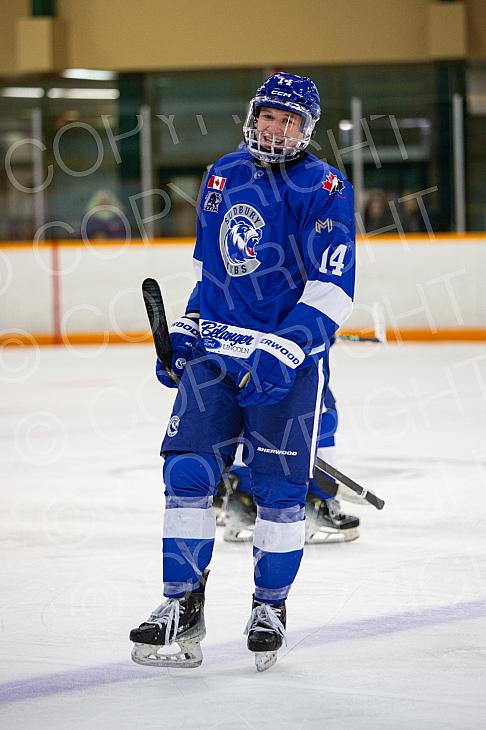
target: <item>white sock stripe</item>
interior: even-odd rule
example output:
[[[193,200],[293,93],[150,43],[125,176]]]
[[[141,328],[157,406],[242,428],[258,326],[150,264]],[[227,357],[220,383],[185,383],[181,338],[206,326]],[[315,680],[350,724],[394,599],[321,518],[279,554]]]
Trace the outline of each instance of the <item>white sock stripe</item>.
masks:
[[[255,599],[262,601],[282,601],[287,598],[291,588],[292,584],[279,588],[274,588],[274,589],[255,586]]]
[[[169,598],[175,595],[179,595],[182,593],[188,593],[193,591],[197,589],[199,585],[199,581],[195,580],[194,582],[164,582],[164,596]]]
[[[291,507],[282,509],[280,508],[272,508],[257,506],[257,512],[260,519],[275,522],[296,522],[305,519],[305,507],[300,507],[299,504]]]
[[[206,509],[212,506],[213,502],[213,496],[193,497],[186,497],[175,495],[166,495],[165,504],[166,509],[183,508],[187,508]]]
[[[272,553],[284,553],[303,549],[305,538],[305,521],[303,520],[297,522],[285,523],[279,523],[261,519],[257,516],[254,533],[253,544],[256,549]]]
[[[173,508],[165,511],[164,517],[163,534],[164,538],[208,539],[214,539],[216,526],[215,519],[215,514],[212,508],[205,509],[187,508]]]

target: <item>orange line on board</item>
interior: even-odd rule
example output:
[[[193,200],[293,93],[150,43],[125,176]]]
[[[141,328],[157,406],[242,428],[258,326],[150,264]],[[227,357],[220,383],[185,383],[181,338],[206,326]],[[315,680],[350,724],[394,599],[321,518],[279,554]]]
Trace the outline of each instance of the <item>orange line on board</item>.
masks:
[[[434,332],[429,329],[423,328],[415,328],[399,329],[387,328],[386,333],[388,342],[400,342],[404,341],[413,342],[429,342],[478,341],[486,341],[486,328],[441,328]],[[338,334],[366,337],[373,337],[375,332],[371,329],[362,329],[360,330],[340,330]]]
[[[196,239],[192,237],[176,237],[172,238],[158,238],[148,241],[140,239],[132,239],[128,240],[120,239],[112,239],[108,240],[100,239],[96,239],[92,241],[85,241],[81,239],[71,239],[49,240],[36,242],[30,241],[0,241],[0,249],[15,249],[36,248],[39,250],[47,249],[54,245],[60,248],[69,247],[81,247],[89,249],[95,249],[99,247],[124,247],[129,248],[134,247],[139,248],[156,246],[177,245],[194,245]]]
[[[440,329],[433,333],[428,329],[403,329],[396,331],[388,327],[387,332],[387,338],[389,342],[465,342],[486,341],[486,328]],[[152,342],[152,334],[148,331],[130,332],[88,332],[62,333],[59,344],[67,346],[86,345],[121,344],[139,344]],[[56,344],[54,335],[46,333],[31,333],[11,331],[0,336],[0,346],[4,347],[15,346],[40,346]],[[342,330],[340,334],[368,337],[373,336],[373,331],[368,329],[359,330]]]
[[[82,332],[68,333],[62,332],[58,341],[54,334],[46,333],[27,333],[23,331],[17,333],[13,330],[5,334],[0,335],[0,346],[4,347],[17,346],[42,346],[58,344],[67,346],[84,345],[121,344],[143,344],[152,342],[152,335],[150,331],[146,332]]]
[[[123,240],[114,239],[110,240],[96,239],[92,241],[86,241],[79,239],[48,240],[35,243],[31,241],[0,241],[0,249],[23,249],[36,247],[40,250],[56,245],[60,248],[67,247],[83,247],[87,248],[108,247],[121,247],[132,248],[155,247],[173,245],[193,246],[195,242],[194,237],[176,237],[172,238],[155,238],[149,241],[139,239]],[[429,238],[426,234],[412,233],[402,235],[390,234],[362,236],[357,236],[357,244],[402,244],[406,243],[415,244],[424,244],[457,243],[461,241],[469,243],[486,243],[486,231],[465,234],[447,233],[438,233]]]

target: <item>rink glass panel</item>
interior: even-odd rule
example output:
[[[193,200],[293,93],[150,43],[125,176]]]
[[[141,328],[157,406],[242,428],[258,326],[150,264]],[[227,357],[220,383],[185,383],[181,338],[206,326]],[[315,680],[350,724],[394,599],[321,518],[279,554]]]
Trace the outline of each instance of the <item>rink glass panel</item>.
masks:
[[[44,222],[62,221],[63,227],[49,229],[49,238],[79,238],[83,217],[98,191],[106,190],[117,200],[135,238],[141,235],[131,207],[132,198],[142,192],[140,141],[138,133],[120,143],[121,163],[115,158],[102,119],[105,115],[114,134],[135,128],[142,104],[149,107],[152,130],[150,185],[164,194],[153,196],[153,215],[161,212],[164,198],[170,200],[170,213],[154,222],[153,231],[156,236],[193,236],[195,225],[195,203],[206,167],[224,153],[236,149],[242,138],[242,127],[249,99],[271,69],[258,68],[242,70],[163,72],[140,74],[119,74],[115,81],[99,82],[62,79],[56,76],[4,80],[0,87],[0,154],[3,162],[0,177],[0,240],[22,240],[34,236],[33,196],[15,187],[5,172],[5,158],[12,144],[31,137],[31,114],[34,107],[41,109],[44,145],[43,165],[44,177],[52,163],[54,176],[44,193]],[[375,158],[369,146],[364,149],[364,208],[375,194],[402,211],[401,196],[437,187],[437,191],[422,196],[435,230],[454,230],[451,104],[453,93],[464,93],[465,103],[467,230],[486,230],[486,195],[483,184],[486,174],[484,89],[486,85],[486,64],[441,63],[288,68],[284,70],[310,75],[319,87],[323,111],[311,149],[318,155],[343,168],[352,181],[351,152],[343,152],[338,161],[330,137],[340,151],[351,145],[351,98],[358,97],[375,147]],[[27,187],[32,185],[33,149],[26,143],[12,156],[12,169],[16,178]],[[53,98],[49,90],[82,88],[116,90],[118,98]],[[42,88],[43,98],[9,98],[3,92],[13,86]],[[400,149],[391,121],[396,124],[404,149]],[[413,225],[403,216],[403,230],[413,232]],[[58,152],[65,169],[57,161],[54,146],[60,134]],[[92,169],[88,174],[72,174]]]
[[[466,171],[468,226],[469,230],[486,230],[486,188],[484,183],[486,174],[486,63],[471,63],[468,67],[466,75],[467,95],[466,158]]]
[[[147,91],[152,113],[153,174],[155,186],[166,193],[170,197],[171,213],[156,223],[156,236],[194,236],[196,220],[195,205],[188,202],[187,197],[193,201],[197,199],[202,178],[208,166],[224,154],[236,150],[243,138],[242,129],[249,102],[266,73],[260,69],[242,71],[199,71],[148,75]]]
[[[32,188],[33,150],[32,145],[20,143],[32,136],[32,110],[38,105],[38,99],[34,98],[29,99],[21,98],[4,97],[0,90],[0,240],[27,240],[32,238],[34,234],[34,222],[31,196],[23,191],[22,187]],[[8,159],[9,150],[12,150],[9,164]],[[18,145],[13,151],[13,145]],[[7,165],[9,170],[7,175]]]

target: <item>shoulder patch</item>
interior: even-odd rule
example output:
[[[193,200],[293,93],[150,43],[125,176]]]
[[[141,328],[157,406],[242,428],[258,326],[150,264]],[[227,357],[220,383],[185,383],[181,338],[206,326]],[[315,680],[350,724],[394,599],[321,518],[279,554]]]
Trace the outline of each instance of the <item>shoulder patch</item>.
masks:
[[[207,184],[208,187],[215,190],[222,191],[226,184],[227,178],[214,175],[211,176]]]
[[[214,191],[209,191],[206,195],[204,202],[204,210],[210,212],[217,213],[222,200],[222,195]]]
[[[329,195],[335,194],[336,193],[340,194],[344,189],[344,182],[331,172],[329,172],[325,180],[322,181],[322,185],[324,189],[328,191]]]

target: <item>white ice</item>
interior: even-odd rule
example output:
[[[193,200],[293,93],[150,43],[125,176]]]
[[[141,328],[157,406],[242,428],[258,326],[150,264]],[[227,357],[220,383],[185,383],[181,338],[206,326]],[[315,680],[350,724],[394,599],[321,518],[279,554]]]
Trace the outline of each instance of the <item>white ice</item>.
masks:
[[[251,546],[226,544],[219,534],[207,591],[205,662],[195,670],[164,670],[132,664],[128,634],[161,601],[160,546],[162,499],[158,446],[174,395],[155,381],[151,346],[120,346],[65,349],[6,349],[1,353],[0,478],[1,482],[0,727],[9,730],[111,730],[163,728],[331,730],[472,729],[486,727],[486,348],[481,345],[388,345],[340,344],[334,348],[332,380],[340,408],[339,467],[387,500],[383,512],[347,504],[362,520],[361,538],[352,544],[308,547],[288,604],[288,644],[271,670],[257,675],[242,632],[249,614],[252,585]]]

